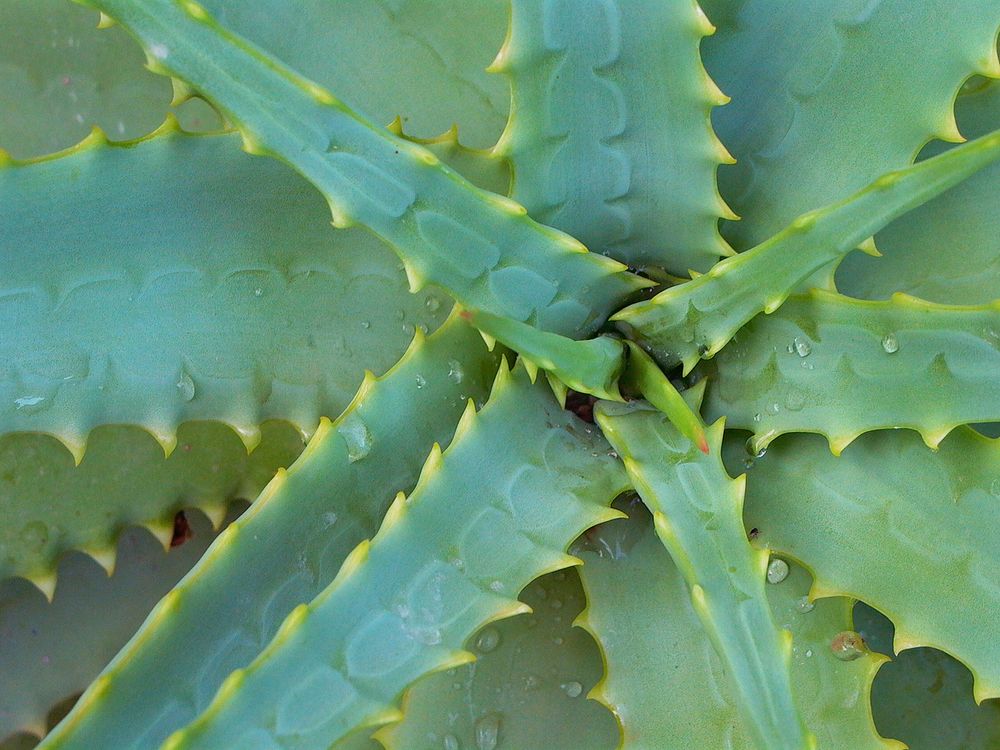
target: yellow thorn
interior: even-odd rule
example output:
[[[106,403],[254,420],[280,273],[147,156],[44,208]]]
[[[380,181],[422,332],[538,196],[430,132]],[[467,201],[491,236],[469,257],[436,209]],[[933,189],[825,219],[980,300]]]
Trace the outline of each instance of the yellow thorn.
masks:
[[[874,236],[872,236],[863,241],[858,247],[857,249],[864,253],[873,257],[882,257],[882,255],[877,248],[876,245]]]
[[[225,519],[227,512],[227,507],[225,503],[219,503],[205,506],[199,506],[199,510],[203,512],[209,520],[212,526],[213,530],[218,531],[221,527]]]
[[[261,431],[258,425],[231,425],[233,429],[244,444],[248,454],[252,452],[261,442]]]
[[[99,16],[99,20],[97,26],[98,29],[107,29],[117,25],[117,21],[103,12],[100,12]]]
[[[103,568],[109,578],[114,574],[116,562],[116,549],[113,544],[110,546],[102,549],[94,548],[84,548],[80,550],[89,556]]]
[[[38,588],[50,604],[53,600],[56,584],[56,574],[54,570],[49,572],[34,574],[27,574],[23,576]]]
[[[168,521],[151,521],[142,525],[159,541],[165,552],[169,551],[173,535],[173,520]]]

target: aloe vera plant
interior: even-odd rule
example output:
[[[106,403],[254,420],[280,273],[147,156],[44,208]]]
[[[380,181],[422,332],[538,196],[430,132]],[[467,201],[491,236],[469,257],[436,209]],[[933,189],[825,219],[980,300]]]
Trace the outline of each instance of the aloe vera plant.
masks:
[[[995,0],[476,0],[314,0],[293,4],[270,0],[6,0],[0,17],[0,607],[0,748],[451,750],[668,748],[988,750],[1000,742],[1000,344],[1000,4]]]

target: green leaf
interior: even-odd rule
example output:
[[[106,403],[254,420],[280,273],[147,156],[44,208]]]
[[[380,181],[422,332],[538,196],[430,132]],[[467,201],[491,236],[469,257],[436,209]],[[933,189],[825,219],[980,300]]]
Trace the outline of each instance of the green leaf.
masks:
[[[110,573],[115,568],[117,539],[124,527],[143,524],[167,546],[171,540],[175,513],[185,507],[198,507],[220,524],[232,499],[253,499],[281,467],[289,465],[303,449],[302,436],[287,423],[264,423],[261,444],[249,454],[237,435],[224,425],[207,422],[183,423],[178,432],[178,447],[168,459],[150,434],[136,427],[105,426],[93,431],[84,460],[76,467],[70,454],[54,438],[28,432],[0,437],[0,511],[5,522],[0,527],[0,579],[18,575],[32,580],[50,599],[56,584],[56,563],[65,552],[75,549],[87,552]]]
[[[596,329],[623,299],[650,282],[627,274],[623,266],[602,256],[587,254],[577,240],[532,222],[517,203],[475,188],[425,149],[395,137],[360,117],[320,86],[302,78],[219,26],[195,0],[157,0],[139,6],[123,0],[99,0],[96,5],[128,26],[145,44],[153,69],[179,77],[219,104],[241,129],[247,151],[270,154],[289,162],[320,189],[329,202],[336,226],[365,225],[392,245],[404,260],[412,291],[433,283],[445,289],[463,305],[520,320],[557,333],[580,338]]]
[[[989,700],[977,706],[972,695],[972,676],[964,665],[939,650],[928,648],[915,648],[901,653],[879,670],[872,688],[872,705],[875,722],[885,734],[903,739],[911,750],[966,750],[1000,746],[1000,700]],[[886,618],[863,603],[858,603],[855,608],[855,618],[858,629],[871,649],[891,655],[892,625]]]
[[[119,148],[90,141],[60,158],[0,167],[0,201],[6,212],[4,236],[5,272],[0,291],[0,324],[6,332],[0,343],[0,430],[46,432],[57,436],[80,459],[91,427],[111,423],[142,424],[170,451],[178,424],[191,418],[225,421],[252,447],[258,439],[260,422],[273,418],[288,420],[309,435],[323,415],[336,415],[347,405],[367,368],[382,372],[397,360],[417,328],[436,327],[449,310],[441,294],[409,295],[397,260],[385,245],[364,230],[331,231],[321,196],[290,170],[273,160],[254,159],[239,151],[237,135],[188,137],[167,125],[160,136]]]
[[[994,300],[1000,293],[1000,214],[997,210],[996,196],[1000,190],[1000,165],[994,163],[958,186],[891,224],[875,238],[884,258],[877,259],[858,254],[849,255],[837,271],[837,286],[846,295],[872,299],[887,298],[897,290],[936,302],[955,304],[983,304]],[[980,137],[1000,124],[1000,81],[974,80],[975,90],[959,97],[956,104],[958,120],[963,133],[970,137]],[[944,151],[946,144],[934,142],[922,150],[921,157],[928,158]]]
[[[617,724],[609,710],[585,696],[603,675],[601,656],[591,635],[572,625],[586,601],[575,569],[551,573],[531,583],[519,597],[534,611],[489,625],[468,641],[478,661],[420,679],[405,695],[403,720],[380,731],[377,738],[390,750],[476,748],[477,730],[498,722],[498,748],[547,748],[551,750],[613,750],[619,741]]]
[[[160,602],[137,636],[93,684],[70,715],[47,739],[44,747],[89,750],[94,747],[135,748],[156,745],[203,710],[231,671],[249,664],[271,640],[289,611],[319,594],[334,577],[351,548],[375,532],[396,491],[413,486],[429,447],[450,438],[467,399],[485,400],[498,358],[487,353],[475,331],[455,318],[423,343],[421,335],[401,361],[380,380],[367,379],[350,407],[335,423],[324,422],[303,454],[287,472],[280,471],[248,513],[229,527],[187,578]]]
[[[515,597],[535,577],[577,563],[564,551],[581,530],[620,514],[606,507],[626,482],[602,438],[558,405],[544,383],[532,385],[522,368],[512,373],[502,364],[490,400],[479,414],[468,408],[446,453],[435,446],[410,497],[397,496],[374,540],[361,543],[346,560],[337,577],[315,600],[292,611],[271,643],[250,666],[232,673],[201,717],[165,742],[164,749],[264,746],[278,748],[325,747],[356,729],[375,727],[402,718],[396,703],[405,688],[424,674],[451,668],[475,658],[462,648],[467,638],[488,622],[527,611]]]
[[[755,453],[776,437],[787,432],[817,432],[827,437],[835,454],[864,432],[892,427],[918,430],[929,446],[935,446],[958,424],[1000,420],[1000,303],[965,307],[936,305],[898,294],[888,301],[865,302],[815,290],[809,295],[792,297],[776,314],[755,318],[717,358],[706,400],[706,411],[711,417],[726,414],[728,426],[753,431]]]
[[[194,537],[168,552],[144,529],[130,528],[117,541],[117,565],[112,576],[85,555],[77,553],[65,556],[59,564],[59,583],[51,603],[23,581],[7,580],[0,584],[0,672],[0,739],[18,730],[41,736],[47,731],[46,716],[58,702],[81,693],[135,631],[154,605],[197,561],[214,537],[211,525],[200,513],[187,513]]]
[[[806,750],[815,744],[792,697],[789,667],[792,639],[775,624],[765,596],[765,575],[770,576],[767,552],[751,548],[742,521],[743,481],[730,479],[721,463],[722,421],[708,429],[709,454],[703,453],[668,422],[664,414],[644,404],[619,405],[601,401],[595,410],[595,419],[623,461],[634,487],[653,515],[656,532],[687,584],[693,608],[728,675],[747,728],[760,749]]]
[[[764,241],[799,215],[838,200],[858,190],[883,173],[907,166],[926,142],[935,137],[959,140],[951,104],[964,79],[976,72],[1000,76],[995,44],[1000,20],[1000,6],[992,0],[786,0],[704,0],[705,10],[720,30],[702,46],[708,72],[734,101],[714,112],[713,120],[722,141],[736,158],[736,165],[719,170],[721,192],[743,220],[724,226],[724,233],[739,251]]]
[[[691,604],[684,578],[656,536],[649,516],[638,503],[629,509],[630,519],[613,521],[587,533],[575,552],[585,561],[580,571],[589,603],[580,623],[595,635],[605,655],[606,679],[590,694],[614,710],[623,728],[623,750],[672,750],[722,748],[749,750],[755,747],[738,712],[737,695]],[[791,680],[796,700],[823,750],[885,750],[902,746],[878,737],[872,723],[868,701],[869,685],[884,658],[865,651],[854,661],[839,661],[829,647],[839,632],[852,629],[848,599],[823,599],[811,607],[808,597],[809,575],[793,565],[785,582],[765,587],[773,619],[792,631]]]
[[[5,0],[0,6],[0,102],[0,147],[21,159],[67,148],[84,138],[95,124],[118,140],[142,137],[160,125],[167,113],[171,98],[170,82],[144,69],[142,51],[123,29],[98,30],[98,14],[63,0]]]
[[[885,175],[846,200],[802,216],[777,235],[746,252],[718,263],[711,271],[616,313],[612,319],[621,322],[665,367],[683,363],[685,375],[700,358],[710,358],[725,346],[739,329],[760,312],[773,313],[797,287],[819,269],[840,259],[854,248],[865,245],[867,239],[893,219],[949,189],[983,167],[1000,158],[1000,130],[909,168]]]
[[[731,159],[714,135],[708,118],[711,108],[727,101],[704,71],[699,54],[700,39],[714,30],[692,0],[642,0],[638,2],[542,0],[513,0],[510,34],[493,67],[509,76],[512,90],[511,118],[496,151],[511,160],[515,177],[512,196],[537,220],[570,233],[595,250],[634,266],[654,265],[682,274],[692,268],[704,272],[719,256],[733,253],[718,232],[719,217],[735,218],[718,194],[715,181],[716,167]]]
[[[513,320],[478,311],[462,311],[461,315],[466,318],[489,338],[494,338],[519,353],[532,379],[539,368],[556,377],[569,388],[601,398],[621,401],[622,397],[618,390],[618,380],[625,365],[624,344],[618,339],[606,336],[580,341],[543,331]]]
[[[1000,643],[989,625],[1000,607],[1000,537],[987,531],[995,526],[1000,495],[1000,441],[986,438],[962,426],[931,451],[912,433],[879,431],[862,436],[839,457],[832,456],[822,439],[805,435],[788,436],[774,443],[750,471],[745,514],[747,525],[758,528],[761,541],[807,565],[816,575],[812,596],[846,595],[860,599],[888,616],[896,626],[895,651],[926,645],[948,652],[968,666],[975,677],[974,694],[978,701],[1000,696]]]
[[[506,0],[480,0],[460,4],[447,0],[299,0],[293,4],[282,0],[206,0],[202,5],[223,24],[310,79],[333,90],[348,106],[381,125],[401,115],[407,131],[423,137],[435,136],[457,123],[465,143],[481,147],[493,146],[503,127],[509,106],[509,89],[503,80],[485,71],[504,38],[509,12]]]

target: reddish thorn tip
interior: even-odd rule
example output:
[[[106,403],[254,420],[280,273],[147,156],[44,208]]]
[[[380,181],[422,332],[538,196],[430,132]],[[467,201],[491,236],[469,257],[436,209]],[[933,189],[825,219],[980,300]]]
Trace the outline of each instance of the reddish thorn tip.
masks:
[[[701,451],[702,452],[707,455],[709,452],[709,446],[707,441],[705,437],[701,435],[698,446]]]

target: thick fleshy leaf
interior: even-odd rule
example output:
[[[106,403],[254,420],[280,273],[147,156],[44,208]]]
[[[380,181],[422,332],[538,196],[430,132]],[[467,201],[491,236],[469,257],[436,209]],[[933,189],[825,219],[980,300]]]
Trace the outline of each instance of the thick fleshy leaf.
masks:
[[[407,132],[422,137],[434,136],[457,124],[463,142],[482,148],[494,145],[505,121],[510,102],[507,83],[485,71],[503,40],[508,18],[507,0],[480,0],[464,3],[438,0],[300,0],[292,4],[282,0],[205,0],[202,5],[228,28],[256,44],[308,78],[334,91],[343,102],[381,125],[400,115]]]
[[[884,257],[878,259],[858,254],[849,255],[837,271],[837,286],[846,295],[874,299],[889,297],[893,292],[903,292],[936,302],[955,304],[983,304],[1000,297],[1000,165],[994,164],[946,193],[891,224],[876,236],[876,242]],[[971,82],[975,89],[959,97],[956,104],[958,121],[964,136],[972,138],[984,135],[1000,125],[1000,82],[980,79]],[[934,141],[922,151],[921,158],[928,158],[944,151],[948,146]]]
[[[852,197],[802,216],[777,235],[750,250],[720,262],[711,271],[622,310],[613,316],[665,366],[683,363],[686,374],[700,358],[711,358],[726,345],[740,328],[760,312],[772,313],[814,272],[841,259],[854,248],[865,246],[866,240],[892,220],[944,192],[1000,157],[1000,129],[989,135],[911,167],[885,175]]]
[[[403,259],[412,291],[432,283],[444,289],[465,306],[534,324],[543,329],[579,338],[593,332],[624,299],[650,282],[627,273],[623,265],[587,251],[577,240],[529,220],[522,207],[506,198],[477,189],[424,148],[396,137],[349,109],[322,86],[301,77],[223,28],[195,1],[154,0],[141,6],[122,0],[98,0],[94,4],[128,26],[142,40],[154,69],[181,78],[221,106],[242,132],[247,151],[270,154],[290,163],[325,194],[337,226],[364,225],[390,243]]]
[[[427,452],[434,443],[449,440],[468,397],[485,400],[498,357],[487,353],[476,331],[455,318],[422,344],[420,336],[404,358],[380,380],[367,379],[349,409],[333,424],[325,421],[298,461],[286,472],[280,471],[249,511],[223,534],[191,574],[158,605],[135,638],[93,684],[70,715],[46,740],[46,747],[90,749],[96,747],[133,748],[155,746],[202,711],[230,672],[251,662],[270,641],[291,609],[312,599],[329,584],[352,548],[375,532],[396,491],[412,488]]]
[[[936,649],[923,647],[904,651],[880,668],[872,688],[872,709],[876,724],[884,734],[902,739],[911,750],[983,750],[1000,746],[1000,700],[988,700],[977,706],[972,696],[972,677],[967,668],[950,656]],[[862,602],[855,606],[855,619],[858,632],[862,634],[867,645],[874,650],[892,656],[892,623]]]
[[[603,706],[585,697],[603,674],[601,656],[591,635],[571,625],[586,603],[575,568],[546,575],[529,585],[519,596],[534,612],[491,624],[470,639],[469,649],[476,654],[476,662],[423,678],[406,693],[403,721],[378,733],[379,740],[390,750],[477,748],[477,741],[496,723],[497,748],[547,748],[551,750],[613,750],[619,744],[618,727],[612,714]]]
[[[733,252],[718,234],[719,217],[734,217],[715,189],[716,167],[731,158],[715,137],[708,118],[711,108],[727,101],[704,71],[699,54],[700,39],[713,31],[694,0],[512,0],[511,31],[492,69],[508,74],[512,85],[512,113],[497,150],[511,161],[514,173],[512,198],[523,204],[535,219],[574,235],[589,247],[633,266],[662,266],[678,274],[707,270],[719,256]]]
[[[218,423],[192,422],[179,427],[177,448],[168,459],[154,439],[139,427],[105,426],[94,431],[82,463],[75,467],[72,456],[53,438],[28,432],[0,437],[0,579],[18,575],[29,579],[50,596],[56,584],[56,563],[68,549],[87,551],[109,571],[115,567],[117,537],[126,526],[144,524],[166,545],[171,541],[175,514],[184,507],[196,506],[208,513],[216,524],[221,522],[232,499],[254,499],[280,467],[288,466],[304,448],[300,433],[286,423],[271,422],[263,424],[261,444],[248,455],[245,445],[231,429]]]
[[[237,135],[189,136],[167,127],[163,134],[127,147],[85,143],[61,158],[0,167],[0,202],[7,212],[1,239],[5,270],[0,296],[0,324],[7,333],[0,341],[0,430],[47,432],[60,438],[79,459],[91,427],[111,423],[140,424],[171,449],[179,422],[208,418],[231,424],[251,447],[257,441],[260,422],[272,418],[289,420],[309,435],[323,416],[335,416],[346,406],[367,368],[380,373],[396,361],[417,328],[436,327],[448,312],[447,300],[440,294],[409,295],[397,259],[381,241],[360,229],[335,232],[330,228],[322,198],[303,180],[277,161],[255,159],[239,151]]]
[[[629,509],[631,519],[613,521],[587,533],[574,552],[585,561],[580,570],[589,604],[580,621],[600,642],[606,662],[606,677],[591,694],[614,710],[623,728],[623,750],[754,749],[745,725],[740,720],[737,700],[727,672],[713,648],[692,605],[683,576],[654,534],[652,519],[638,503]],[[862,649],[853,661],[840,661],[830,649],[835,637],[851,628],[850,601],[841,599],[821,600],[812,605],[807,598],[809,575],[794,565],[784,581],[766,588],[774,620],[793,632],[791,672],[794,695],[822,750],[899,750],[900,744],[878,738],[870,717],[867,691],[883,659]]]
[[[935,452],[925,446],[914,433],[881,431],[864,435],[839,457],[832,456],[822,438],[805,435],[786,436],[775,442],[749,472],[745,517],[747,525],[757,528],[762,541],[804,563],[815,573],[814,596],[845,595],[860,599],[887,615],[895,625],[894,650],[933,645],[966,663],[975,677],[974,694],[978,701],[1000,696],[1000,643],[992,624],[1000,607],[1000,537],[990,532],[1000,517],[1000,441],[986,438],[963,426],[946,438]]]
[[[728,426],[753,431],[756,453],[777,436],[789,432],[815,432],[826,436],[836,454],[862,433],[872,430],[903,427],[919,431],[928,445],[935,446],[958,424],[1000,420],[1000,303],[965,307],[936,305],[898,294],[889,301],[865,302],[815,290],[810,295],[792,297],[776,314],[755,318],[715,360],[705,405],[710,417],[726,415]]]
[[[81,693],[132,635],[155,604],[197,561],[214,537],[211,524],[200,512],[185,513],[193,537],[166,552],[157,540],[143,529],[131,528],[117,541],[118,563],[112,576],[84,554],[68,554],[59,564],[59,582],[52,603],[23,581],[9,580],[0,584],[0,715],[0,739],[18,730],[41,736],[45,733],[47,713],[58,703]]]
[[[602,401],[595,410],[595,419],[624,463],[633,486],[652,513],[656,532],[686,582],[693,608],[723,666],[750,737],[760,749],[809,750],[814,742],[793,699],[790,678],[791,637],[775,623],[765,595],[765,576],[770,574],[767,552],[750,547],[742,521],[743,480],[732,480],[721,463],[723,424],[720,420],[707,433],[709,450],[705,454],[670,424],[665,415],[646,404],[620,405]]]
[[[713,120],[722,141],[736,158],[736,166],[721,168],[719,178],[723,194],[742,220],[725,226],[725,234],[741,252],[768,238],[799,215],[848,196],[884,173],[908,165],[926,142],[935,137],[958,140],[952,108],[953,99],[965,79],[976,72],[1000,76],[995,44],[1000,20],[1000,6],[992,0],[766,0],[705,0],[704,8],[719,30],[702,45],[707,69],[733,102],[714,111]]]
[[[411,496],[398,495],[373,541],[361,543],[349,556],[335,579],[312,603],[295,608],[267,648],[246,668],[232,673],[202,716],[164,743],[165,750],[253,746],[302,749],[327,746],[354,730],[378,726],[402,718],[396,703],[404,689],[423,675],[469,662],[475,657],[462,646],[484,624],[528,610],[515,596],[534,578],[578,562],[564,551],[578,534],[590,526],[620,515],[606,506],[625,485],[624,475],[599,434],[559,406],[544,383],[531,384],[522,367],[511,373],[502,362],[489,402],[478,414],[470,404],[446,453],[434,446]]]

